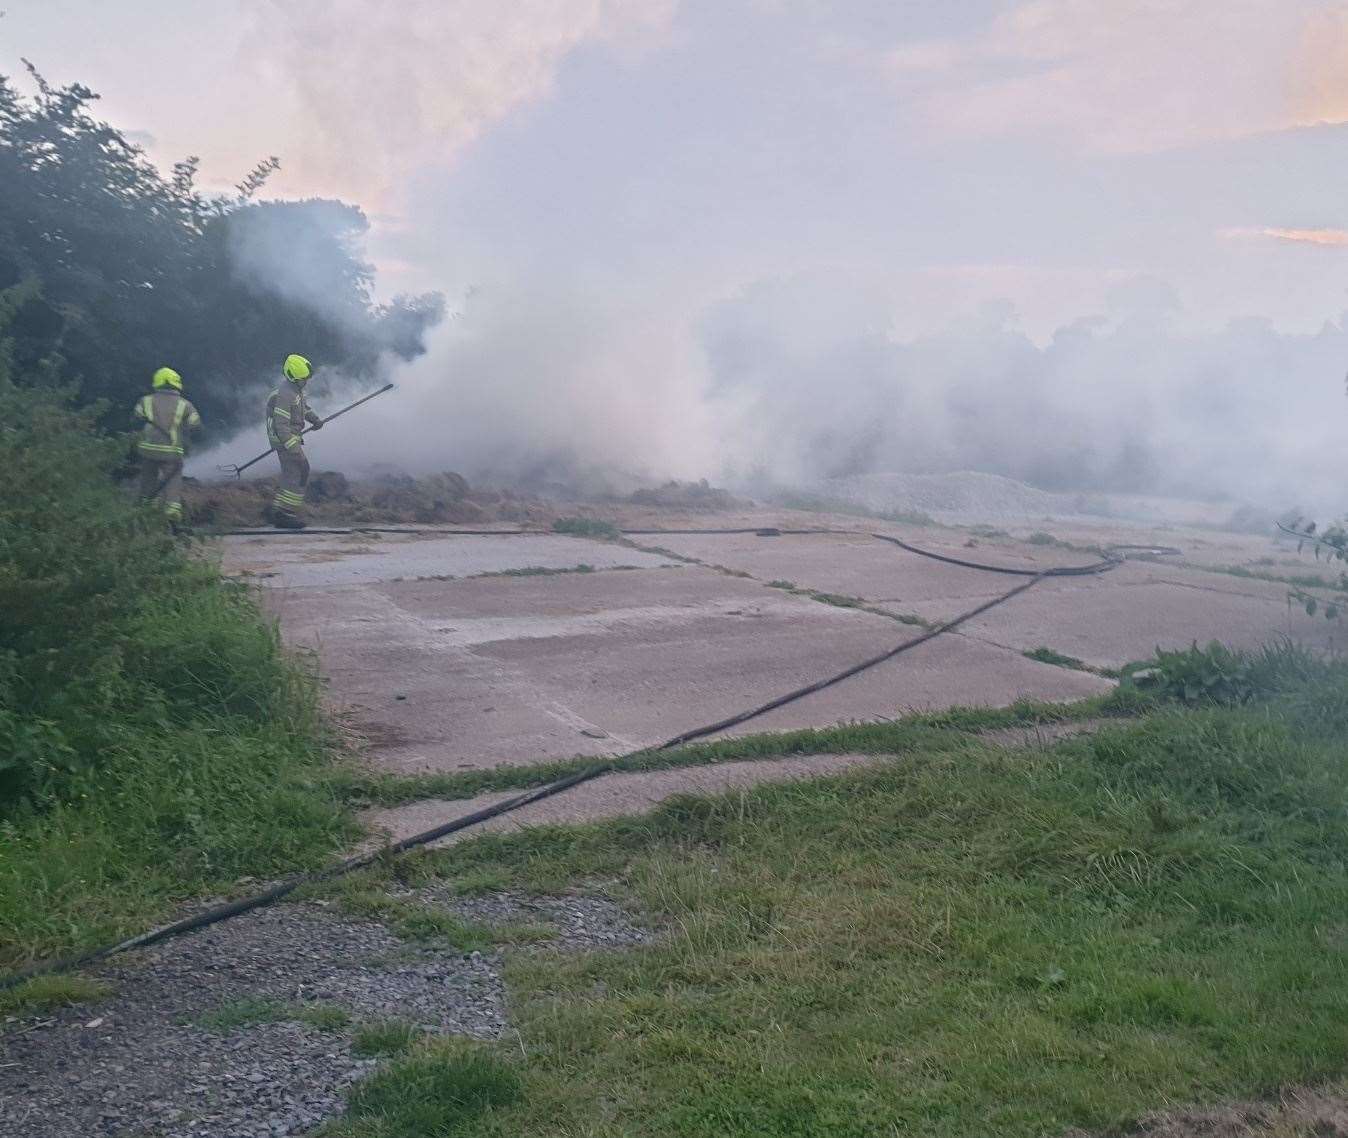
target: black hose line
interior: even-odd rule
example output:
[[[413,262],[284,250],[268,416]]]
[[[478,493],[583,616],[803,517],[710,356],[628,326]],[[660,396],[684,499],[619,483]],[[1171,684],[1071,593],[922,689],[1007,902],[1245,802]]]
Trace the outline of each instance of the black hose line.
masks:
[[[1081,576],[1099,574],[1112,568],[1121,561],[1121,557],[1107,555],[1105,560],[1078,567],[1059,567],[1048,570],[988,565],[920,549],[891,536],[872,532],[871,537],[881,541],[890,543],[908,552],[947,564],[970,569],[1034,578],[1049,576]]]
[[[669,749],[733,727],[809,695],[832,686],[954,629],[970,620],[1026,591],[1043,578],[1041,574],[947,622],[908,640],[887,651],[856,664],[834,675],[804,686],[748,711],[674,737],[655,750]]]
[[[885,534],[868,535],[924,557],[969,568],[1028,578],[1013,588],[882,653],[733,716],[681,733],[660,744],[632,751],[361,855],[357,855],[316,871],[295,875],[261,892],[226,903],[102,948],[60,959],[38,963],[0,978],[0,992],[39,976],[71,970],[99,962],[133,949],[144,948],[277,902],[303,886],[331,880],[563,792],[616,770],[622,763],[639,756],[666,751],[735,727],[849,678],[911,650],[1014,598],[1048,577],[1075,576],[1105,573],[1122,561],[1119,555],[1085,566],[1031,570],[966,562],[914,547]],[[761,533],[765,530],[699,531],[700,532]],[[798,531],[803,532],[861,533],[857,531]]]
[[[471,529],[447,526],[440,527],[420,525],[382,526],[356,524],[345,527],[304,527],[300,529],[287,529],[271,527],[249,527],[230,529],[200,529],[195,532],[204,537],[248,536],[253,537],[267,537],[315,535],[348,535],[371,533],[402,535],[481,536],[605,536],[603,531],[596,534],[574,534],[548,529]],[[741,528],[667,529],[625,529],[618,532],[625,536],[690,535],[726,535],[789,536],[830,534],[847,535],[860,535],[863,531],[832,528],[806,528],[747,527]]]
[[[212,538],[229,536],[254,537],[356,535],[369,533],[402,535],[481,536],[531,536],[550,535],[553,531],[517,529],[510,530],[412,526],[403,527],[358,525],[349,527],[305,527],[301,529],[280,529],[272,527],[257,527],[222,530],[201,529],[196,531],[199,536]]]

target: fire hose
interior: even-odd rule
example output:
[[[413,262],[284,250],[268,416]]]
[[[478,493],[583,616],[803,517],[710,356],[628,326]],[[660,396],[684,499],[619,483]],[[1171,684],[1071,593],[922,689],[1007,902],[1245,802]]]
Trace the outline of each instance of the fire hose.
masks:
[[[1085,565],[1035,569],[982,564],[924,550],[887,535],[875,533],[866,535],[916,555],[965,568],[1026,578],[1013,588],[941,624],[843,670],[718,721],[680,733],[664,742],[610,758],[580,771],[369,852],[345,859],[317,871],[297,874],[262,891],[212,908],[110,945],[60,959],[42,962],[0,978],[0,992],[37,977],[87,966],[131,950],[148,947],[277,902],[302,887],[335,879],[566,791],[616,770],[621,764],[636,757],[666,751],[734,727],[848,679],[953,630],[1034,587],[1046,578],[1097,575],[1117,568],[1128,552],[1143,551],[1155,555],[1178,554],[1178,549],[1158,546],[1107,546],[1102,560]],[[693,532],[757,533],[768,536],[798,532],[794,530],[688,531]],[[863,531],[835,530],[804,530],[799,532],[861,535]],[[652,534],[682,531],[630,531]]]

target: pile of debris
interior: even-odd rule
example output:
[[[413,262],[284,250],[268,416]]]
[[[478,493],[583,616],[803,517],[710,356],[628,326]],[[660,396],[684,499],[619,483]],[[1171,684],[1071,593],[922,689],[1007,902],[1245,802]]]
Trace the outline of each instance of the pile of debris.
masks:
[[[476,490],[457,472],[443,472],[419,477],[390,473],[365,480],[351,480],[338,471],[324,471],[313,474],[307,491],[307,513],[312,523],[348,524],[374,522],[464,525],[502,523],[550,527],[556,508],[536,498],[507,491]],[[211,482],[185,479],[185,498],[190,516],[197,525],[215,528],[249,527],[263,524],[276,487],[276,478],[267,477],[245,481]]]
[[[697,482],[681,482],[672,480],[659,487],[638,489],[629,496],[628,501],[636,505],[653,506],[699,511],[712,511],[746,508],[753,503],[736,498],[725,489],[711,486],[705,478]]]

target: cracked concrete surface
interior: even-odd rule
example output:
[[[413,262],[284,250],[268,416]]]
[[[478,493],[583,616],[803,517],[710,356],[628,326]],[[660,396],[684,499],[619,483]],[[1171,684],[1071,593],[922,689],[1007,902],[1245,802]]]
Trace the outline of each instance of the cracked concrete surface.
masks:
[[[399,581],[400,556],[385,556],[382,569],[368,556],[300,563],[310,584],[295,584],[292,572],[305,542],[328,543],[303,536],[276,538],[279,578],[258,578],[290,643],[316,650],[332,701],[375,744],[370,756],[380,767],[401,772],[468,769],[628,751],[735,713],[882,652],[918,633],[879,614],[831,605],[698,565],[663,566],[658,558],[606,543],[546,535],[505,538],[467,536],[428,542],[399,537],[391,544],[430,547],[440,560],[428,565],[426,547],[412,550],[432,578]],[[736,729],[745,733],[881,718],[954,704],[1002,704],[1020,698],[1073,699],[1108,689],[1105,681],[1025,659],[1014,649],[944,637],[891,662]],[[467,565],[480,572],[496,553],[534,564],[556,555],[560,539],[567,557],[597,566],[647,558],[647,567],[633,571],[463,578]],[[759,539],[787,561],[793,552],[845,562],[867,546],[806,545],[810,539]],[[1009,581],[962,569],[961,609],[1007,590]],[[887,564],[900,582],[917,559],[887,546],[870,553],[876,582]],[[235,568],[243,556],[256,566],[262,550],[226,546],[226,568]],[[367,577],[353,584],[347,561],[357,562]]]
[[[332,587],[342,585],[366,585],[390,580],[440,576],[465,577],[530,569],[569,570],[585,564],[599,570],[620,567],[653,567],[668,563],[668,559],[613,545],[545,533],[484,535],[356,534],[332,535],[303,533],[279,536],[242,536],[225,539],[224,567],[229,574],[255,578],[272,588]]]
[[[369,741],[368,762],[393,772],[448,771],[625,753],[761,703],[919,635],[879,613],[944,621],[1010,589],[1018,580],[926,560],[859,534],[643,534],[640,550],[610,542],[542,533],[517,535],[382,535],[377,539],[297,534],[226,539],[222,553],[226,571],[253,575],[290,643],[316,651],[331,702]],[[1130,562],[1101,577],[1049,579],[960,628],[833,687],[737,727],[738,734],[834,725],[960,705],[1003,705],[1019,699],[1072,700],[1109,690],[1109,680],[1027,659],[1022,653],[1042,645],[1104,668],[1209,638],[1250,647],[1284,636],[1322,647],[1332,628],[1287,605],[1287,585],[1211,571],[1210,565],[1285,563],[1288,551],[1258,537],[1125,529],[1100,525],[1075,539],[1181,545],[1181,558]],[[1013,567],[1077,565],[1095,556],[1055,544],[1035,544],[959,531],[776,512],[713,519],[714,526],[879,528],[936,552]],[[741,784],[716,779],[791,777],[795,767],[749,762],[714,776],[705,770],[612,776],[584,802],[538,808],[539,818],[641,809],[669,793]],[[445,803],[401,808],[412,823],[380,818],[398,832],[447,816]],[[878,612],[827,604],[772,584],[859,598]],[[832,757],[801,769],[815,774],[846,767],[848,761]],[[549,574],[500,575],[534,567]]]

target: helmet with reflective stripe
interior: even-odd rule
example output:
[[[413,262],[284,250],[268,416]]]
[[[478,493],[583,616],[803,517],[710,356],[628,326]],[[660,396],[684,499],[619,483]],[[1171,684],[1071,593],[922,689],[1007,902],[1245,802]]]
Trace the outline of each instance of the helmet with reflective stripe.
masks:
[[[174,369],[167,367],[161,367],[153,373],[152,384],[155,389],[161,389],[167,387],[182,391],[182,378]]]
[[[286,357],[283,367],[283,372],[286,378],[296,383],[304,383],[311,375],[313,370],[310,361],[306,358],[297,354],[291,354]]]

